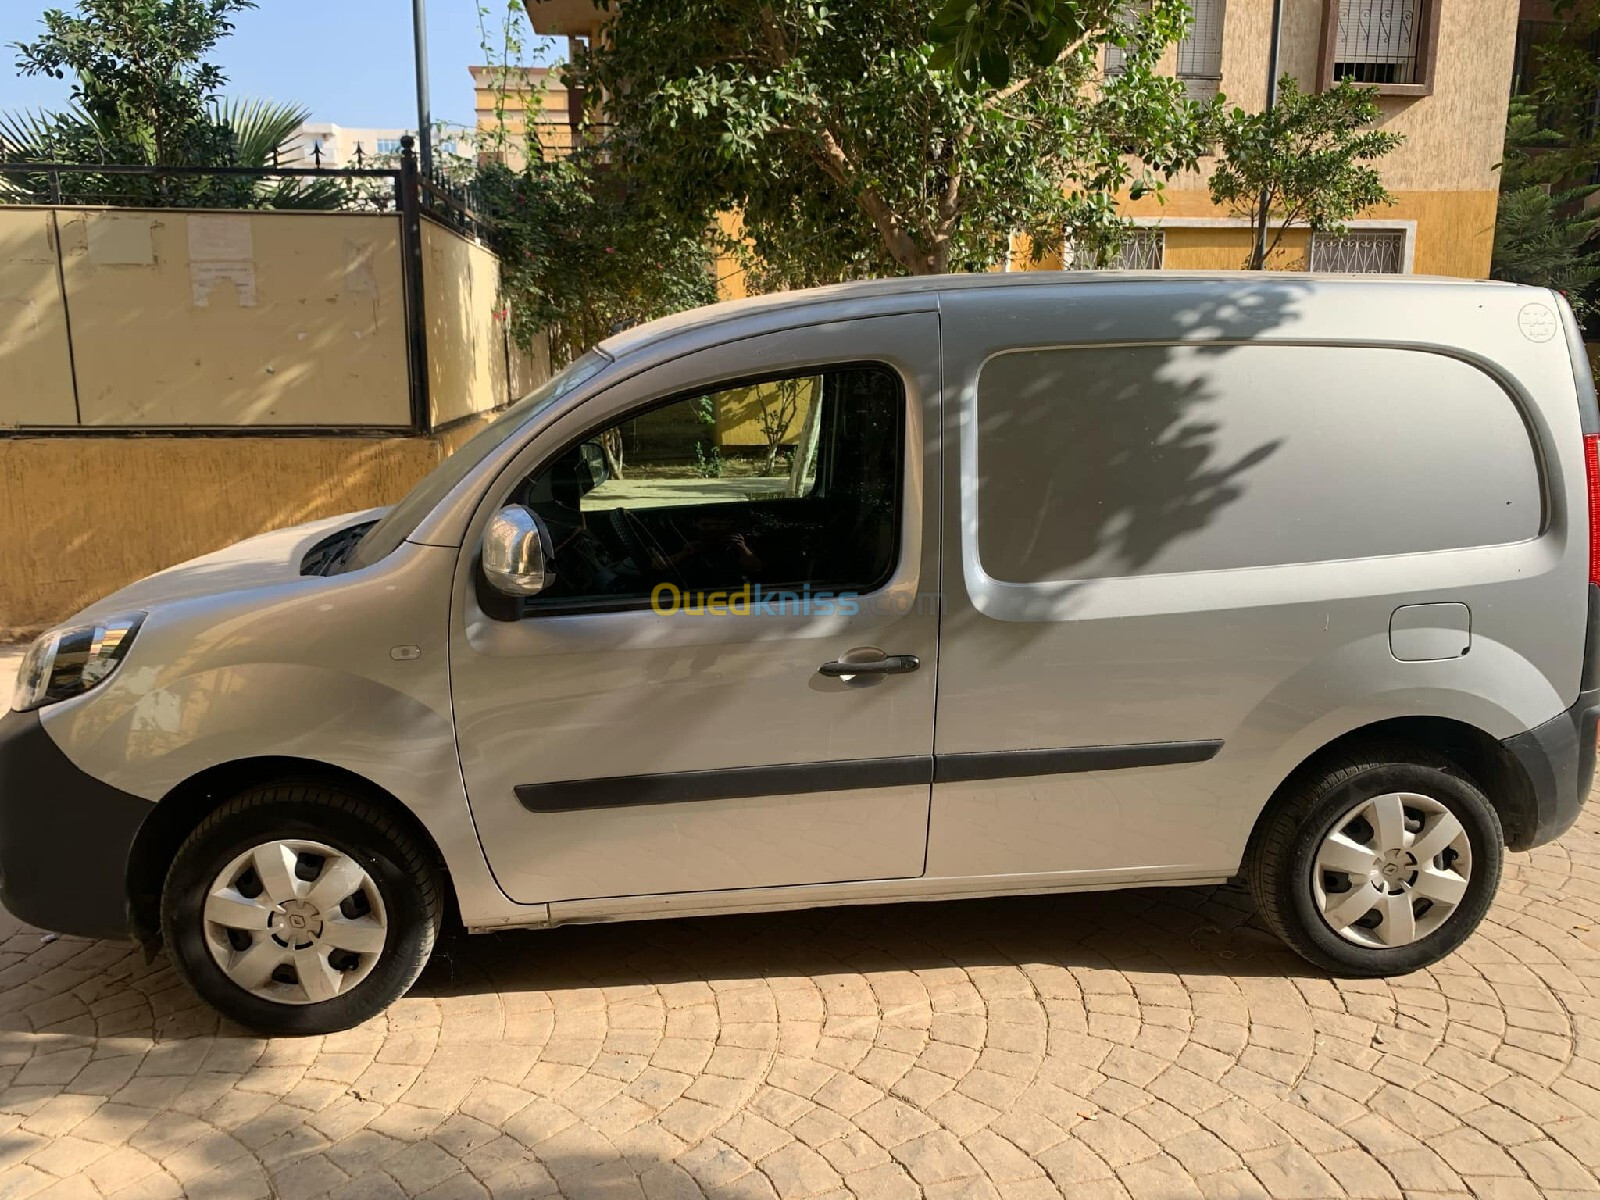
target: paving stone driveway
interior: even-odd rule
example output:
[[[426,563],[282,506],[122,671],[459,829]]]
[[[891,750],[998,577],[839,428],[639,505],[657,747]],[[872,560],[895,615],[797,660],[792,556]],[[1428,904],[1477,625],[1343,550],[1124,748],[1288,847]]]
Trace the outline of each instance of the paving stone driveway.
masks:
[[[1221,888],[855,909],[509,933],[448,942],[411,996],[363,1028],[331,1037],[269,1041],[220,1022],[171,973],[125,945],[46,937],[0,918],[0,1196],[663,1197],[1205,1197],[1595,1196],[1600,1156],[1600,806],[1558,845],[1513,858],[1491,918],[1463,951],[1431,971],[1392,981],[1338,983],[1309,971],[1249,923],[1245,898]]]

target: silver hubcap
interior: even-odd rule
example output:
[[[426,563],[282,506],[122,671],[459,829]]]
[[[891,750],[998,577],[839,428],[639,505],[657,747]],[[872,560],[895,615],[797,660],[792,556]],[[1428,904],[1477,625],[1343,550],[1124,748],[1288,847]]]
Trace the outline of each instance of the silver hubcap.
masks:
[[[251,994],[279,1003],[306,1004],[329,1000],[357,986],[374,968],[385,945],[388,926],[381,896],[369,873],[350,857],[324,844],[301,839],[266,842],[238,856],[215,878],[208,893],[204,913],[205,939],[214,960],[228,977]]]
[[[1358,802],[1334,823],[1318,851],[1312,874],[1313,895],[1322,918],[1342,939],[1367,947],[1389,948],[1407,945],[1433,933],[1448,920],[1466,894],[1472,871],[1470,843],[1462,823],[1440,802],[1419,793],[1389,793]]]

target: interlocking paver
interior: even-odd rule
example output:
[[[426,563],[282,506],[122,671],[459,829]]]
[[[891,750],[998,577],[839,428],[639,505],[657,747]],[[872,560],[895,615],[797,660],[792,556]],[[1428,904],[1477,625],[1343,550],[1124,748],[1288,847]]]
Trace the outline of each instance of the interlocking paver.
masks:
[[[50,938],[0,915],[0,1196],[394,1198],[637,1196],[895,1200],[924,1197],[1315,1198],[1524,1200],[1600,1193],[1600,804],[1556,845],[1509,858],[1501,895],[1479,934],[1448,961],[1400,980],[1336,981],[1308,969],[1254,924],[1246,897],[1230,889],[1190,889],[839,910],[515,933],[456,940],[411,995],[360,1029],[323,1038],[261,1039],[223,1022],[191,996],[167,966],[121,944]]]

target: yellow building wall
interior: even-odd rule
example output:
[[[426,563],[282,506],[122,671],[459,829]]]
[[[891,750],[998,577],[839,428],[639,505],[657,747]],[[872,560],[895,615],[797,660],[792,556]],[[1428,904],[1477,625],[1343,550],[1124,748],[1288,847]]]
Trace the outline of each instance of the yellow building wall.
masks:
[[[1513,62],[1517,7],[1498,0],[1450,0],[1437,6],[1439,24],[1433,94],[1419,97],[1380,97],[1377,127],[1402,135],[1404,142],[1376,164],[1397,202],[1360,214],[1366,221],[1415,222],[1414,273],[1483,278],[1489,273],[1497,199],[1498,174]],[[1221,89],[1229,104],[1255,111],[1265,106],[1272,0],[1227,0]],[[1173,269],[1235,269],[1243,266],[1251,241],[1248,231],[1169,226],[1166,233],[1166,266]],[[1305,90],[1317,87],[1325,0],[1284,0],[1281,70],[1295,76]],[[1176,177],[1165,190],[1163,204],[1153,196],[1121,205],[1126,214],[1142,218],[1227,217],[1234,215],[1212,204],[1206,187],[1213,160],[1203,160],[1200,171]],[[1268,264],[1276,269],[1305,269],[1308,238],[1302,231],[1286,235],[1282,249]]]
[[[4,366],[4,386],[0,388],[0,425],[29,420],[36,423],[67,425],[77,422],[69,341],[57,264],[55,216],[52,210],[0,207],[0,353]]]
[[[741,389],[731,389],[717,396],[715,437],[719,446],[765,448],[769,443],[762,424],[762,400],[766,401],[775,423],[781,412],[778,383],[767,383]],[[780,439],[780,444],[794,444],[805,426],[805,419],[815,398],[818,382],[815,378],[800,379],[793,399],[795,407]]]
[[[56,209],[66,312],[42,305],[35,310],[55,328],[34,332],[21,348],[0,342],[0,364],[8,376],[59,356],[70,328],[82,425],[253,426],[322,424],[407,425],[409,418],[397,216],[347,214]],[[55,367],[48,387],[0,389],[0,425],[73,425]],[[7,256],[7,284],[44,298],[56,284],[52,262]],[[15,210],[0,214],[0,231],[53,219],[51,210]]]
[[[1369,209],[1360,219],[1392,224],[1415,222],[1413,273],[1474,278],[1486,278],[1490,266],[1498,194],[1495,190],[1395,192],[1395,204]],[[1254,241],[1250,228],[1198,228],[1180,223],[1187,218],[1214,220],[1234,215],[1212,204],[1207,192],[1168,190],[1163,203],[1150,196],[1121,205],[1128,216],[1155,220],[1165,231],[1167,269],[1230,270],[1242,268]],[[1306,270],[1309,239],[1307,231],[1290,229],[1268,264],[1273,269]]]
[[[574,148],[566,87],[551,79],[548,68],[505,68],[477,66],[470,68],[474,83],[476,127],[480,152],[519,169],[526,164],[526,140],[530,126],[545,159],[564,156]]]
[[[396,501],[444,456],[444,440],[426,437],[321,438],[317,437],[61,437],[8,439],[0,444],[0,636],[38,629],[147,574],[261,532],[325,516]]]

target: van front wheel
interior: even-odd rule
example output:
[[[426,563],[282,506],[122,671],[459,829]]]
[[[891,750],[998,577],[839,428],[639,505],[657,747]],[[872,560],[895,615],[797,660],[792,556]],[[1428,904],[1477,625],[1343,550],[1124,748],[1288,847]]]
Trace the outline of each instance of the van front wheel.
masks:
[[[247,791],[208,816],[182,844],[168,873],[162,897],[162,925],[166,945],[179,971],[203,999],[240,1024],[266,1034],[322,1034],[349,1028],[377,1014],[408,990],[426,964],[439,930],[441,907],[435,873],[417,841],[378,807],[357,796],[319,784],[283,784]]]
[[[1401,974],[1431,965],[1455,950],[1478,926],[1491,904],[1502,868],[1503,836],[1498,816],[1485,795],[1444,758],[1390,747],[1350,754],[1285,787],[1261,821],[1248,853],[1247,871],[1257,907],[1272,930],[1305,959],[1334,974],[1361,977]]]

